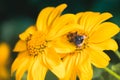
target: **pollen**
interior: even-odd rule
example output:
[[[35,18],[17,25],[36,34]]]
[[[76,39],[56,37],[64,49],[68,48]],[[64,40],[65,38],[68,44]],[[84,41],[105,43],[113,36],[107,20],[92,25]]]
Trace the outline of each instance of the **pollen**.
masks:
[[[30,36],[28,40],[27,39],[27,43],[26,46],[27,44],[27,49],[30,56],[38,56],[36,55],[40,54],[44,53],[44,51],[47,46],[47,41],[45,39],[45,35],[42,34],[38,32]]]

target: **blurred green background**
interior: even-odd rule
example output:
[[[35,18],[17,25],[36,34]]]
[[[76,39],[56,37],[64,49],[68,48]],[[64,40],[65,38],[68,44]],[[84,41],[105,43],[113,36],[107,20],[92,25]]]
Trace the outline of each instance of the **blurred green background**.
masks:
[[[108,21],[111,21],[115,23],[119,26],[120,26],[120,0],[0,0],[0,42],[6,42],[10,45],[11,49],[11,51],[14,47],[15,44],[19,38],[18,39],[18,35],[22,32],[29,26],[35,24],[36,20],[37,17],[39,12],[44,8],[48,6],[56,6],[62,3],[66,3],[68,6],[64,12],[62,13],[74,13],[86,11],[104,12],[109,12],[113,14],[113,18],[112,18]],[[118,80],[112,76],[102,69],[100,69],[94,68],[94,75],[93,80]],[[120,74],[120,59],[113,53],[115,52],[110,51],[106,51],[111,58],[111,61],[109,67],[110,68],[117,73]],[[49,72],[47,75],[46,80],[57,80],[57,79],[54,75]],[[15,53],[11,52],[11,56],[11,60],[9,64],[9,68],[10,70],[10,66],[17,55],[17,53]],[[118,43],[119,47],[120,45],[120,34],[119,34],[114,37],[114,38]],[[25,77],[24,75],[23,80],[25,80],[26,75]],[[14,78],[10,78],[13,80],[14,80]]]

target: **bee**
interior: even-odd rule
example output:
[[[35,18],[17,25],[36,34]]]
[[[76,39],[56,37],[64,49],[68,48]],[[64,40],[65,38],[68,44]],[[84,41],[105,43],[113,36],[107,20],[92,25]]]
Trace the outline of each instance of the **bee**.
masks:
[[[80,47],[83,42],[84,38],[84,36],[78,35],[76,31],[75,33],[69,33],[67,36],[67,37],[69,41],[70,42],[74,43],[77,47]]]

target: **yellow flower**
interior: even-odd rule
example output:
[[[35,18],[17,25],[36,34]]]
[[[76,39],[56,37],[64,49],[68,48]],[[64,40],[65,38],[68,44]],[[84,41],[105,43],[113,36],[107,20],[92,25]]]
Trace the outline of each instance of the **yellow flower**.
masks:
[[[77,28],[75,15],[71,14],[65,14],[61,16],[60,16],[62,11],[66,8],[67,5],[65,4],[63,4],[55,8],[53,7],[48,7],[42,10],[38,16],[38,18],[35,26],[30,26],[26,31],[19,35],[20,39],[17,43],[14,49],[15,52],[19,52],[18,56],[17,57],[13,63],[12,66],[11,71],[12,75],[16,70],[16,80],[20,80],[22,77],[25,71],[28,71],[27,78],[27,80],[44,80],[46,73],[48,69],[52,72],[59,78],[63,78],[65,74],[65,69],[63,64],[61,60],[61,57],[56,53],[54,48],[57,44],[56,41],[59,37],[64,35],[71,31],[76,29]]]
[[[4,79],[8,79],[9,78],[9,74],[6,67],[7,67],[9,55],[10,52],[9,47],[6,43],[1,43],[0,46],[0,80]]]
[[[111,22],[103,22],[106,20],[112,17],[113,16],[109,13],[102,13],[102,14],[95,12],[84,12],[76,14],[77,23],[79,24],[79,30],[70,32],[61,39],[59,39],[58,43],[60,43],[58,48],[56,48],[57,52],[66,53],[70,53],[68,54],[64,54],[63,61],[64,64],[66,69],[66,76],[62,79],[60,80],[76,80],[77,75],[78,76],[80,80],[91,80],[92,78],[93,72],[91,64],[99,68],[103,68],[107,66],[108,65],[110,60],[109,56],[108,56],[102,51],[105,50],[117,50],[118,47],[116,42],[112,39],[110,38],[112,37],[119,32],[119,30],[118,26]],[[66,46],[68,47],[63,47]]]

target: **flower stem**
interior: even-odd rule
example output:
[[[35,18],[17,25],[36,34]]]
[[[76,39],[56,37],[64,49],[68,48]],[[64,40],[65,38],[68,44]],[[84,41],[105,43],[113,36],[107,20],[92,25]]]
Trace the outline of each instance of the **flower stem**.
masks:
[[[118,57],[120,60],[120,53],[117,49],[117,51],[115,51],[115,53]]]
[[[120,75],[119,75],[110,69],[108,68],[104,68],[104,70],[108,72],[110,74],[119,80],[120,80]]]

